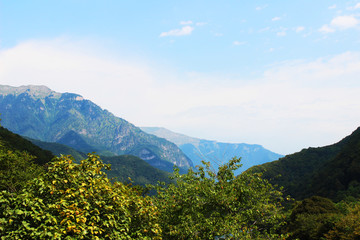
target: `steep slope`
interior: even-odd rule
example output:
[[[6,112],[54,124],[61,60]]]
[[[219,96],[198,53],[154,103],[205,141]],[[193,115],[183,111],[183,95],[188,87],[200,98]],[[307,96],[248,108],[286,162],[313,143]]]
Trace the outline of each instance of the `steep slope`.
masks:
[[[80,95],[69,93],[57,93],[44,86],[24,86],[20,87],[0,86],[0,112],[2,115],[2,124],[15,133],[32,138],[48,142],[60,142],[81,151],[87,152],[91,151],[112,153],[116,155],[125,154],[131,154],[150,162],[155,166],[162,165],[166,163],[174,164],[180,167],[191,167],[192,163],[175,144],[165,140],[146,133],[123,119],[117,117],[88,100],[83,99]]]
[[[43,165],[51,161],[55,156],[49,151],[43,149],[34,144],[30,141],[14,133],[3,127],[0,127],[0,145],[5,148],[11,151],[13,151],[26,152],[34,157],[33,162],[39,165]]]
[[[284,187],[284,192],[299,200],[316,195],[322,196],[337,201],[349,196],[358,197],[360,193],[360,127],[349,136],[337,143],[329,146],[305,149],[297,153],[292,154],[273,162],[253,167],[248,171],[259,172],[264,172],[264,177],[270,180],[273,184],[277,184]]]
[[[141,129],[149,133],[168,140],[175,143],[192,161],[195,166],[201,164],[201,160],[210,161],[215,168],[220,164],[224,163],[235,156],[241,157],[243,166],[235,173],[239,173],[247,169],[252,166],[261,164],[279,159],[282,155],[270,151],[259,145],[240,143],[242,144],[224,143],[195,138],[194,138],[181,134],[173,132],[164,128],[150,127],[142,127]]]

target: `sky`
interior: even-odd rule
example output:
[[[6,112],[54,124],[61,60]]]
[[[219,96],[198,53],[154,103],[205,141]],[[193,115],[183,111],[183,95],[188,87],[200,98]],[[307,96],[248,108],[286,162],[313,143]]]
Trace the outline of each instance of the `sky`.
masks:
[[[50,0],[18,1],[0,0],[0,84],[13,86],[30,85],[45,85],[57,92],[70,92],[78,94],[137,126],[158,126],[194,137],[225,142],[259,144],[272,151],[283,154],[298,152],[303,148],[324,146],[337,142],[360,126],[360,0],[293,0],[251,1],[229,0],[176,0],[134,1]]]

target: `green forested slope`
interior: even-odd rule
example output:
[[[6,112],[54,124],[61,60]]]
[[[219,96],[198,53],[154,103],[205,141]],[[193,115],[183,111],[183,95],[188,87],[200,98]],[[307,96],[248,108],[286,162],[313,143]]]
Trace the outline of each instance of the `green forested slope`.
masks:
[[[270,180],[273,184],[277,184],[284,187],[284,192],[297,199],[303,199],[315,195],[319,195],[336,200],[341,199],[339,191],[347,191],[357,186],[359,177],[360,151],[360,129],[358,129],[349,136],[337,143],[326,147],[313,148],[305,149],[297,153],[286,156],[276,161],[253,167],[248,171],[257,172],[264,172],[264,177]],[[360,193],[360,188],[357,189],[353,195]]]

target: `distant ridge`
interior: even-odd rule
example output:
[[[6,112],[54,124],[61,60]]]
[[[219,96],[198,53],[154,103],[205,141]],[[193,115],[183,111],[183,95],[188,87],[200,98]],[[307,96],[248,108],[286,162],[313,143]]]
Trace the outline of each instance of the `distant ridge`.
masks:
[[[210,162],[216,170],[219,164],[223,164],[233,157],[241,157],[243,166],[235,172],[238,174],[252,166],[261,164],[279,159],[282,155],[272,152],[262,147],[261,145],[240,143],[236,144],[232,143],[225,143],[190,137],[183,134],[176,133],[164,128],[152,127],[142,127],[141,129],[147,132],[175,143],[189,158],[193,161],[194,165],[200,165],[202,160]]]
[[[175,165],[184,168],[192,167],[192,163],[175,144],[165,140],[146,133],[125,120],[115,116],[109,112],[100,108],[99,106],[77,94],[71,93],[57,93],[45,86],[35,86],[31,85],[27,86],[15,87],[0,85],[0,110],[3,126],[16,133],[30,138],[48,142],[60,142],[83,152],[95,151],[101,154],[112,155],[128,154],[137,156],[147,161],[153,165],[163,170],[172,171],[172,166]]]

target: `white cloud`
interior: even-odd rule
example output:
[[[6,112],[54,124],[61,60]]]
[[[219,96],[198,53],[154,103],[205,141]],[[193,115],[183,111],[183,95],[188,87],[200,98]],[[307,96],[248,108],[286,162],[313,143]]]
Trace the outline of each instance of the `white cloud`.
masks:
[[[188,21],[182,21],[181,20],[180,25],[190,25],[194,23],[190,20]]]
[[[328,9],[336,9],[337,5],[335,4],[330,6],[329,5]]]
[[[282,19],[279,17],[274,17],[270,20],[274,21],[278,21]]]
[[[327,24],[323,25],[319,30],[320,32],[325,33],[332,33],[336,31],[337,30],[344,30],[356,27],[359,25],[359,21],[356,17],[349,15],[343,15],[345,16],[340,16],[333,18],[329,25]]]
[[[301,32],[305,30],[305,27],[301,26],[298,27],[294,30],[298,33]]]
[[[53,41],[31,41],[22,43],[10,49],[0,50],[0,83],[15,86],[33,84],[46,85],[56,91],[78,93],[113,113],[139,126],[161,126],[196,137],[234,142],[244,142],[261,144],[270,149],[282,153],[291,153],[310,146],[322,146],[336,142],[356,128],[360,121],[360,83],[358,79],[360,72],[360,53],[349,52],[335,56],[309,61],[287,61],[269,67],[260,79],[227,79],[225,74],[202,73],[182,75],[179,81],[176,76],[180,73],[172,72],[164,73],[164,66],[158,67],[145,61],[132,60],[128,58],[116,59],[94,53],[91,46],[87,47],[67,40],[55,40]]]
[[[162,32],[160,35],[160,37],[175,36],[179,36],[190,35],[194,29],[193,27],[189,26],[185,26],[180,29],[174,29],[167,32]]]
[[[357,19],[353,16],[337,16],[339,17],[335,17],[331,22],[331,25],[337,28],[342,29],[346,29],[356,27],[359,23],[358,19]]]
[[[233,45],[236,45],[237,46],[246,44],[246,42],[242,41],[235,41],[234,40]]]

